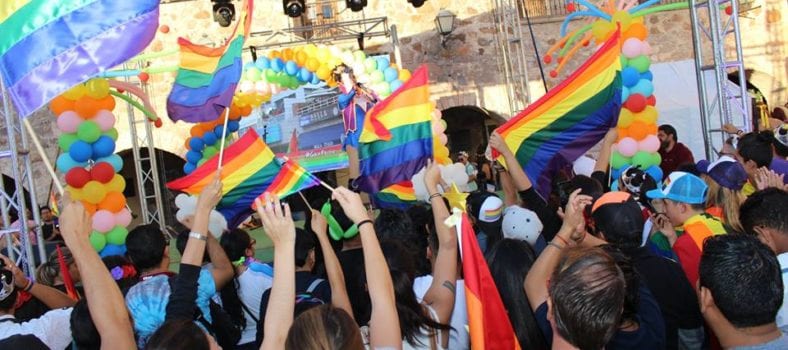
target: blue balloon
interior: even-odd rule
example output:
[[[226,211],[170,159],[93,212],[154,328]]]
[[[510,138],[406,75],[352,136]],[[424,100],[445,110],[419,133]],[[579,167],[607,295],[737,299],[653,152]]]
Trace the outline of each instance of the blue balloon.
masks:
[[[640,78],[640,74],[635,68],[631,67],[626,67],[621,71],[622,81],[623,85],[627,87],[631,87],[637,84],[637,83]]]
[[[620,190],[618,184],[619,186],[619,181],[620,180],[616,179],[612,181],[610,188],[611,191],[618,191]]]
[[[398,78],[399,73],[396,68],[390,67],[385,69],[384,74],[384,78],[386,82],[391,82],[397,80]]]
[[[235,120],[230,120],[232,121],[228,121],[227,128],[229,133],[235,132],[239,130],[240,125],[239,121]]]
[[[98,159],[97,158],[96,162],[107,162],[111,164],[116,173],[121,171],[123,167],[123,162],[122,158],[118,155],[116,154],[112,154],[112,155]]]
[[[100,158],[108,156],[114,153],[115,149],[115,143],[113,139],[108,136],[102,134],[97,141],[92,144],[92,152],[94,158]]]
[[[289,75],[294,76],[298,73],[299,69],[298,66],[295,61],[287,61],[285,64],[285,72]]]
[[[395,80],[391,82],[390,83],[390,90],[392,93],[400,88],[404,83],[400,80]]]
[[[653,94],[653,90],[654,88],[652,82],[644,79],[640,79],[636,85],[630,88],[630,93],[635,94],[640,94],[647,98]]]
[[[645,170],[645,172],[651,176],[655,181],[657,184],[661,184],[664,175],[662,169],[657,165],[652,165],[652,166]]]
[[[622,171],[625,168],[621,168],[617,169],[612,169],[611,174],[611,178],[614,179],[619,179]]]
[[[630,92],[629,88],[625,87],[623,87],[622,90],[622,103],[627,100],[630,95]]]
[[[126,249],[127,251],[125,244],[123,245],[117,245],[107,244],[102,251],[98,254],[103,258],[109,256],[120,255],[122,256],[126,254]]]
[[[320,83],[320,78],[315,74],[313,74],[310,83],[314,85],[316,85]]]
[[[217,141],[218,140],[215,134],[215,133],[208,132],[203,136],[203,140],[206,145],[211,146],[209,145],[214,145]]]
[[[270,61],[270,69],[277,73],[282,71],[284,68],[284,63],[280,58],[276,58]]]
[[[255,61],[254,65],[261,70],[264,70],[270,68],[270,62],[267,57],[260,57]]]
[[[204,148],[204,143],[201,138],[196,137],[194,137],[190,139],[189,144],[189,148],[192,150],[199,152]]]
[[[653,81],[653,74],[650,70],[645,72],[640,75],[640,79],[644,79],[649,81]]]
[[[69,149],[69,154],[72,160],[76,162],[86,162],[93,157],[93,151],[91,145],[81,140],[78,140],[73,143]]]
[[[299,74],[299,80],[303,82],[310,82],[312,79],[313,73],[308,70],[308,69],[304,67],[305,68],[301,68]]]
[[[222,136],[224,128],[223,125],[217,125],[214,129],[214,133],[216,136],[218,141],[219,140],[223,137]]]
[[[196,168],[196,164],[191,163],[187,162],[186,164],[185,162],[183,169],[185,174],[187,175],[193,172]]]
[[[250,62],[243,64],[243,69],[244,71],[255,66],[255,64],[251,62]]]
[[[384,71],[388,68],[390,67],[390,62],[388,58],[384,57],[380,57],[376,59],[377,66],[377,70]]]
[[[192,163],[195,164],[202,158],[202,154],[200,152],[193,150],[191,150],[186,153],[186,159],[188,163]]]
[[[78,162],[74,161],[68,153],[63,153],[56,159],[56,166],[60,172],[67,172],[71,169],[78,166],[82,167],[87,166],[87,162]]]

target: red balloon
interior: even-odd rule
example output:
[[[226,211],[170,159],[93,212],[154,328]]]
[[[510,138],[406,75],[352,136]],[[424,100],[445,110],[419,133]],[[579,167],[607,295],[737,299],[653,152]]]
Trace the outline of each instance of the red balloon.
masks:
[[[647,100],[643,95],[639,94],[633,94],[629,96],[624,105],[624,107],[628,109],[634,113],[638,113],[644,110],[647,104]]]
[[[150,76],[149,73],[145,72],[140,72],[142,73],[138,74],[138,78],[141,82],[145,83],[149,80]]]
[[[551,55],[548,55],[544,56],[543,60],[545,64],[550,64],[552,61],[552,57]]]
[[[91,180],[91,174],[85,169],[81,167],[74,167],[66,173],[65,178],[67,184],[72,187],[77,188],[82,188],[85,184]]]
[[[90,171],[90,177],[94,180],[99,182],[105,184],[111,181],[115,174],[114,168],[107,162],[99,162],[94,164]]]
[[[655,106],[656,102],[655,94],[654,96],[653,94],[647,98],[647,104],[651,106]]]
[[[157,128],[161,128],[163,124],[163,123],[161,119],[158,119],[154,121],[154,126]]]

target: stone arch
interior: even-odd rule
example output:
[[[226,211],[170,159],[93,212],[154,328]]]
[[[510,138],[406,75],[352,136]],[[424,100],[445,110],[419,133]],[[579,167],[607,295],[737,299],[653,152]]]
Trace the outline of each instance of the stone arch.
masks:
[[[448,138],[448,146],[452,157],[461,151],[466,151],[471,155],[471,159],[475,161],[475,156],[480,146],[486,146],[488,141],[489,135],[497,126],[505,122],[505,119],[496,113],[491,112],[481,107],[470,105],[461,105],[442,109],[443,118],[447,124],[446,134]]]

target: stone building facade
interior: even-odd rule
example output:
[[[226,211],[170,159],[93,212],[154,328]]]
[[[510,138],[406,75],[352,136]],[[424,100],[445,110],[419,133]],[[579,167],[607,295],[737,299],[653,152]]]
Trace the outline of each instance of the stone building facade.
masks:
[[[486,113],[491,119],[478,126],[493,125],[511,117],[500,61],[501,50],[495,20],[496,0],[427,0],[421,8],[414,8],[405,0],[370,0],[363,13],[353,13],[345,8],[344,1],[307,0],[308,3],[330,4],[335,10],[335,18],[340,21],[364,18],[386,17],[387,23],[396,25],[400,43],[402,66],[413,70],[422,63],[430,67],[431,91],[438,107],[444,111],[454,108],[453,115],[465,113],[462,107],[471,107],[470,112]],[[788,103],[788,24],[787,3],[783,0],[752,0],[747,4],[751,9],[740,17],[746,68],[754,70],[751,81],[764,91],[771,105]],[[229,28],[221,28],[213,21],[210,0],[175,1],[165,2],[161,7],[160,25],[168,27],[168,32],[160,31],[146,52],[165,52],[176,47],[177,37],[184,36],[196,42],[218,45],[229,33]],[[689,12],[685,9],[650,15],[646,21],[650,32],[649,41],[654,50],[652,61],[661,62],[692,59],[693,53]],[[536,44],[535,50],[523,18],[524,45],[532,100],[544,93],[535,52],[542,54],[559,38],[559,29],[563,16],[531,18],[531,28]],[[284,14],[280,0],[255,0],[253,31],[278,30],[294,26],[294,22]],[[154,143],[158,149],[180,156],[185,153],[184,141],[189,135],[189,125],[170,123],[165,116],[164,127],[154,130]],[[31,118],[51,160],[57,155],[56,129],[53,122],[54,118],[48,111],[41,111]],[[164,116],[166,96],[174,80],[174,73],[153,74],[149,81],[149,90],[160,115]],[[434,19],[442,8],[457,14],[456,28],[444,47],[435,29]],[[36,154],[32,172],[37,180],[37,194],[40,201],[45,201],[51,184]],[[116,111],[120,136],[116,151],[128,150],[131,146],[124,107]],[[365,39],[366,51],[370,53],[391,53],[394,49],[389,37]],[[288,39],[285,34],[268,37],[254,36],[249,43],[255,45]],[[177,54],[153,59],[149,64],[158,66],[177,65]],[[588,49],[565,69],[563,74],[567,74],[592,50]],[[356,40],[333,43],[342,47],[357,47]],[[548,88],[556,85],[561,80],[547,77]],[[478,142],[464,146],[474,152]],[[474,127],[474,133],[482,135],[481,128]],[[6,163],[0,169],[9,175]],[[6,142],[4,132],[0,142]]]

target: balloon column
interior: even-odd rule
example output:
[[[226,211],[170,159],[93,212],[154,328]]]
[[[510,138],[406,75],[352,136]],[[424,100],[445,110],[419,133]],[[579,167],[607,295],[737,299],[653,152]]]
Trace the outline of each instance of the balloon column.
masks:
[[[188,150],[185,157],[187,161],[183,169],[185,174],[189,174],[220,151],[222,136],[224,125],[224,114],[212,121],[194,124],[190,131],[191,137],[186,140],[185,148]],[[252,105],[246,105],[243,107],[239,107],[234,100],[229,111],[226,136],[238,131],[240,124],[240,118],[247,116],[251,113]],[[229,137],[225,137],[225,147],[231,143]]]
[[[650,0],[640,4],[635,0],[620,0],[617,4],[613,1],[606,3],[604,7],[599,8],[584,0],[571,0],[567,5],[567,10],[571,13],[565,20],[561,27],[562,39],[549,49],[544,59],[544,63],[551,63],[555,55],[558,67],[550,72],[551,77],[557,77],[560,70],[581,47],[586,46],[593,40],[597,45],[601,45],[614,34],[617,27],[621,30],[622,45],[621,54],[622,67],[621,76],[623,84],[622,95],[622,107],[617,126],[618,138],[611,155],[612,178],[617,179],[623,170],[631,166],[636,166],[646,171],[659,183],[664,177],[660,168],[661,158],[658,152],[660,144],[657,134],[657,118],[656,99],[654,95],[653,75],[650,69],[652,49],[646,40],[648,36],[648,31],[644,24],[644,15],[656,12],[661,9],[648,7],[656,4],[659,0]],[[565,32],[571,19],[580,16],[596,18],[593,22],[571,32]],[[578,11],[578,5],[586,7],[585,11]]]
[[[126,207],[126,199],[123,194],[126,183],[122,176],[115,173],[120,172],[123,165],[122,159],[114,153],[118,133],[114,126],[116,118],[112,112],[115,107],[114,97],[110,95],[110,83],[103,79],[94,79],[78,85],[54,99],[50,104],[50,109],[57,117],[57,127],[63,133],[59,135],[58,143],[63,152],[57,159],[57,167],[59,171],[65,173],[66,189],[73,199],[81,201],[92,218],[92,232],[89,239],[93,247],[103,256],[125,254],[125,240],[128,233],[127,228],[132,219],[130,211]]]
[[[438,109],[434,109],[432,115],[433,145],[433,159],[440,164],[447,165],[452,164],[449,153],[449,150],[446,145],[448,140],[447,136],[444,134],[447,126],[446,121],[442,119],[442,112]]]

